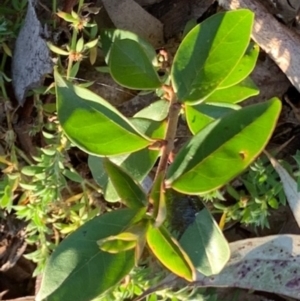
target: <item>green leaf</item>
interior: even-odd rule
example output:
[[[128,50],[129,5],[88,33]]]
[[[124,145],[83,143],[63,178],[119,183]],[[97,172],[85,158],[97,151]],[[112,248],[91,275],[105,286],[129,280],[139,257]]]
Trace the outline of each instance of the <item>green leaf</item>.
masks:
[[[250,44],[245,54],[233,70],[229,75],[221,84],[219,88],[227,88],[233,86],[237,84],[248,77],[255,67],[256,63],[259,53],[259,47],[257,44],[251,43]]]
[[[68,55],[70,54],[69,51],[64,50],[56,46],[49,42],[47,44],[50,50],[55,53],[61,55],[69,56]]]
[[[119,84],[125,87],[133,89],[142,90],[149,90],[159,88],[162,84],[159,79],[158,75],[152,64],[142,46],[135,41],[127,39],[122,40],[117,40],[113,43],[110,55],[109,65],[111,74],[114,80]]]
[[[104,214],[89,221],[61,242],[48,261],[43,278],[40,290],[37,297],[37,301],[56,301],[61,300],[84,301],[90,300],[100,295],[119,282],[130,272],[134,265],[134,250],[113,254],[101,251],[97,245],[97,241],[109,236],[118,234],[136,219],[140,214],[144,215],[141,211],[130,209],[123,209]]]
[[[45,168],[41,166],[26,166],[21,169],[21,173],[28,176],[33,176],[42,172],[44,172]]]
[[[118,156],[111,157],[110,160],[122,168],[135,180],[141,183],[149,172],[153,167],[158,157],[160,152],[157,150],[144,149],[134,153]],[[111,182],[108,178],[105,170],[103,166],[103,161],[100,157],[89,156],[88,164],[95,180],[104,191],[104,198],[109,202],[116,202],[120,200],[118,195]],[[147,135],[152,138],[159,139],[164,139],[166,130],[166,122],[156,122],[148,119],[140,118],[132,118],[131,121],[140,132]]]
[[[146,149],[144,149],[129,155],[125,155],[113,157],[109,157],[111,161],[124,169],[132,178],[141,183],[149,172],[153,167],[159,155],[159,151],[157,151]],[[109,202],[116,202],[120,200],[120,199],[110,180],[109,180],[106,172],[103,166],[103,158],[98,157],[89,155],[88,164],[91,171],[94,179],[104,191],[104,198]]]
[[[147,41],[143,39],[135,33],[124,30],[116,29],[104,29],[100,31],[100,35],[102,44],[102,49],[105,55],[105,60],[107,64],[109,63],[110,53],[113,43],[117,40],[121,40],[128,39],[134,41],[136,41],[142,47],[149,59],[153,64],[157,64],[157,61],[156,56],[157,58],[156,52],[152,45]]]
[[[116,239],[118,238],[115,239],[107,240],[100,243],[101,244],[98,243],[101,250],[112,254],[116,254],[122,252],[133,249],[136,247],[137,241],[135,240],[127,240]]]
[[[57,108],[59,121],[64,131],[70,140],[77,146],[88,153],[101,156],[117,155],[136,151],[145,148],[152,143],[150,139],[138,132],[130,122],[110,104],[94,93],[84,88],[74,85],[69,82],[63,80],[56,70],[55,77],[57,101]]]
[[[10,183],[4,188],[3,195],[0,194],[0,208],[5,209],[9,212],[11,211],[13,198],[12,183]]]
[[[153,253],[161,263],[171,271],[177,275],[189,281],[194,281],[196,276],[195,274],[195,270],[191,261],[186,253],[182,249],[179,244],[163,226],[156,228],[150,226],[147,232],[147,242],[149,247]]]
[[[194,135],[204,128],[207,125],[216,119],[224,116],[229,113],[230,113],[234,110],[240,109],[240,107],[236,105],[233,105],[225,103],[204,103],[193,106],[185,106],[185,115],[189,128],[193,135]]]
[[[76,46],[76,52],[80,52],[78,53],[82,52],[82,51],[84,47],[84,41],[83,37],[82,37],[78,39]]]
[[[252,96],[258,95],[259,91],[257,87],[254,82],[250,78],[246,78],[246,79],[239,83],[233,86],[227,88],[215,90],[211,95],[206,98],[205,102],[209,102],[236,103],[240,102]]]
[[[64,169],[62,173],[66,177],[70,180],[78,183],[82,183],[83,181],[83,179],[80,174],[75,171],[67,170],[69,169]]]
[[[95,39],[90,41],[84,44],[84,50],[90,49],[96,46],[98,42],[99,39],[97,38]]]
[[[106,170],[111,181],[121,200],[127,207],[135,209],[141,208],[145,206],[147,202],[147,197],[144,191],[139,184],[136,183],[130,175],[121,168],[115,164],[111,162],[106,158],[103,163]]]
[[[113,185],[109,180],[103,164],[104,160],[104,158],[94,156],[90,155],[88,158],[88,162],[89,168],[91,171],[93,178],[102,189],[104,194],[104,198],[107,202],[111,202],[112,203],[120,201],[120,198],[115,189]]]
[[[230,258],[230,251],[228,243],[219,227],[214,219],[206,208],[205,208],[198,213],[194,222],[189,226],[180,239],[180,243],[182,247],[189,256],[197,270],[204,275],[209,276],[220,273]]]
[[[208,192],[216,189],[222,186],[238,175],[241,172],[254,160],[267,144],[275,127],[281,108],[281,102],[276,98],[266,102],[250,106],[226,115],[222,118],[216,120],[208,125],[194,136],[181,150],[175,158],[167,173],[166,187],[171,187],[180,192],[191,194],[196,194]]]
[[[149,227],[149,219],[142,219],[137,223],[130,226],[118,235],[112,236],[102,239],[97,242],[101,250],[106,251],[112,253],[117,253],[129,249],[136,248],[136,254],[139,257],[135,259],[137,260],[139,259],[144,245],[145,245],[145,235]],[[139,244],[142,249],[138,250]]]
[[[172,81],[179,100],[186,103],[195,104],[199,103],[215,90],[230,74],[243,56],[249,44],[254,15],[250,10],[242,10],[220,13],[214,15],[192,29],[186,36],[180,45],[175,56],[171,72]]]
[[[79,70],[80,65],[80,61],[79,61],[74,64],[73,65],[70,72],[69,77],[72,78],[76,78],[77,74]]]
[[[156,121],[162,121],[167,118],[170,103],[168,101],[161,99],[163,100],[159,100],[152,103],[147,107],[143,109],[134,115],[135,118],[145,118],[150,119]]]
[[[131,123],[141,132],[149,137],[153,139],[164,139],[166,134],[167,122],[165,121],[161,121],[161,122],[148,119],[144,118],[140,118],[134,117],[135,118],[130,118]]]

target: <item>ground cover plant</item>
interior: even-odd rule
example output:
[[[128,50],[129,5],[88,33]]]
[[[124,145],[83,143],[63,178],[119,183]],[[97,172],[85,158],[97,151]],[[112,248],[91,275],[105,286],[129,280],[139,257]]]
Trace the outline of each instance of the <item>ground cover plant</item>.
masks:
[[[4,173],[1,179],[1,208],[5,209],[5,213],[14,212],[18,218],[27,221],[26,232],[27,242],[36,245],[38,249],[25,256],[38,263],[35,274],[43,273],[42,285],[35,300],[123,300],[141,295],[150,300],[164,299],[185,300],[203,295],[212,275],[216,275],[215,286],[232,284],[235,273],[240,273],[239,287],[264,290],[268,275],[260,276],[260,281],[254,283],[240,267],[245,261],[235,262],[232,257],[242,246],[250,252],[242,255],[244,261],[263,259],[265,250],[261,245],[280,247],[286,243],[286,237],[279,237],[257,243],[253,260],[251,251],[242,244],[228,244],[222,231],[227,221],[234,220],[260,227],[268,227],[269,210],[285,203],[282,184],[271,166],[266,164],[265,157],[253,162],[265,148],[275,128],[281,109],[280,99],[273,98],[263,103],[242,107],[240,103],[249,97],[258,94],[258,89],[249,76],[255,66],[259,52],[259,47],[250,40],[254,14],[246,9],[215,14],[199,24],[187,27],[173,59],[165,49],[156,50],[149,42],[132,32],[118,29],[103,29],[98,32],[97,27],[82,11],[84,3],[80,1],[78,11],[58,12],[58,17],[68,23],[73,29],[69,45],[65,48],[48,41],[48,47],[57,58],[54,68],[54,83],[42,89],[35,89],[33,95],[38,121],[31,129],[33,135],[42,131],[45,144],[30,158],[16,146],[13,131],[7,133],[10,155],[1,157]],[[76,80],[82,62],[87,56],[93,63],[98,48],[104,52],[106,66],[97,69],[109,73],[119,85],[143,93],[156,93],[158,99],[131,117],[126,117],[106,100],[89,89],[90,83],[81,84]],[[87,179],[71,165],[70,152],[76,148],[88,155],[88,165],[94,180]],[[176,282],[176,278],[167,277],[176,277],[186,280],[182,290],[158,292],[147,297],[143,292],[159,283]],[[191,135],[183,145],[177,145],[177,126],[183,119]],[[95,192],[103,194],[105,208],[99,208],[90,202]],[[42,93],[54,94],[56,103],[42,104],[41,99]],[[287,264],[291,271],[283,279],[288,284],[297,265],[291,258]],[[13,129],[14,110],[6,105],[7,124]],[[281,260],[272,254],[265,258],[262,268]],[[239,191],[232,182],[238,175],[247,192]],[[295,296],[296,292],[287,292],[282,283],[277,285],[279,293]],[[224,202],[225,193],[234,198],[237,202],[230,206]],[[3,81],[1,87],[4,100],[9,101]],[[179,206],[180,225],[176,224],[176,208]],[[9,57],[9,50],[4,39],[1,45]],[[201,288],[191,289],[187,283],[197,283]],[[216,212],[221,214],[219,225],[213,216]],[[213,291],[206,291],[212,300],[217,298]],[[295,254],[288,248],[286,256]],[[3,71],[3,80],[10,81]],[[274,289],[272,284],[267,291]]]

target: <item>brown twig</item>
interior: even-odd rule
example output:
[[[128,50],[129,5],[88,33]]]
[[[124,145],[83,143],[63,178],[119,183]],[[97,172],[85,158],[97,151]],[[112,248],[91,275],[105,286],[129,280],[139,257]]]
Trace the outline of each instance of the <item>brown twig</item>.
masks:
[[[164,98],[170,101],[170,104],[168,117],[166,137],[165,139],[166,143],[162,148],[162,153],[156,173],[155,180],[161,172],[165,172],[167,167],[169,158],[174,148],[174,140],[175,140],[178,121],[179,115],[181,109],[181,105],[178,101],[177,97],[172,87],[165,85],[163,88],[165,92]]]

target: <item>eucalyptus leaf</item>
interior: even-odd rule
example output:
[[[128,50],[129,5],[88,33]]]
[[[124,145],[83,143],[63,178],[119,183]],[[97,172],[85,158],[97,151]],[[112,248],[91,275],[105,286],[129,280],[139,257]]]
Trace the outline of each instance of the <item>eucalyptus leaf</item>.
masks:
[[[235,287],[253,291],[253,290],[269,292],[273,294],[283,295],[298,300],[300,296],[299,291],[299,276],[300,270],[299,266],[300,262],[299,258],[300,250],[300,240],[299,235],[273,235],[271,236],[259,237],[236,241],[229,244],[231,253],[230,259],[226,266],[219,274],[213,276],[206,276],[198,272],[197,279],[192,285],[197,288],[210,287],[230,288]],[[172,277],[168,276],[154,287],[144,293],[144,296],[162,287],[166,287],[171,284],[173,288],[177,283],[176,276]]]
[[[115,155],[133,152],[145,148],[152,143],[151,139],[139,133],[129,121],[111,105],[99,96],[88,90],[66,81],[55,70],[55,79],[58,117],[61,125],[65,133],[74,144],[86,152],[92,154],[101,156],[110,155]]]
[[[36,299],[38,301],[56,301],[61,300],[84,301],[90,300],[98,296],[103,293],[123,279],[130,271],[134,265],[134,249],[116,254],[100,251],[97,241],[106,237],[120,233],[126,227],[136,220],[143,212],[131,209],[123,209],[104,214],[89,221],[61,242],[49,259],[42,279],[41,288]]]
[[[161,83],[157,73],[143,48],[140,44],[135,41],[128,39],[121,40],[117,39],[113,44],[110,53],[109,65],[111,74],[114,80],[119,84],[123,86],[131,89],[142,90],[153,90],[161,87],[162,83]]]
[[[229,75],[234,69],[245,53],[249,43],[254,18],[254,14],[249,10],[242,9],[236,11],[217,13],[192,29],[186,36],[180,45],[174,58],[171,73],[172,80],[176,94],[181,102],[192,104],[196,104],[202,101],[221,85],[221,84]]]
[[[166,185],[180,192],[191,194],[196,194],[208,192],[216,189],[222,186],[238,175],[241,172],[253,161],[264,148],[269,140],[274,129],[281,109],[281,103],[279,99],[275,98],[267,102],[249,106],[226,115],[222,118],[216,120],[208,125],[194,136],[180,151],[175,158],[167,173]]]
[[[204,275],[208,276],[220,273],[230,258],[230,248],[222,232],[214,219],[206,208],[204,208],[197,215],[195,220],[192,225],[189,226],[183,234],[180,240],[180,243],[182,247],[189,256],[197,270]]]
[[[213,277],[208,277],[202,274],[198,273],[195,286],[233,287],[231,286],[253,290],[263,291],[287,296],[298,300],[300,296],[299,291],[299,276],[300,270],[299,266],[300,262],[299,257],[300,251],[299,247],[300,243],[299,235],[275,235],[263,237],[252,238],[230,243],[231,257],[229,262],[221,272]]]

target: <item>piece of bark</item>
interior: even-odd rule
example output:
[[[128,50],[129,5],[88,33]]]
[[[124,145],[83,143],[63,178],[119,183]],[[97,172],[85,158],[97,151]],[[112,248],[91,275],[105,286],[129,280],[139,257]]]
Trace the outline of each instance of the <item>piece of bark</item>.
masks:
[[[133,0],[125,0],[121,1],[117,0],[102,0],[103,5],[109,16],[113,22],[116,28],[131,31],[137,34],[147,40],[156,47],[162,46],[163,42],[163,26],[161,22],[151,15],[146,11],[138,4]]]
[[[44,37],[45,32],[40,23],[37,17],[34,6],[35,1],[29,0],[28,5],[27,12],[24,23],[17,38],[13,55],[12,66],[12,79],[15,95],[20,105],[24,104],[26,92],[30,89],[38,87],[42,82],[46,74],[52,72],[53,64],[50,56],[50,52]]]
[[[6,216],[5,219],[0,217],[0,271],[2,272],[6,271],[11,268],[12,268],[22,255],[25,250],[26,246],[25,237],[25,229],[24,231],[25,224],[24,222],[17,220],[12,216]]]
[[[288,78],[298,91],[300,91],[300,71],[299,67],[300,63],[300,37],[289,28],[283,24],[279,23],[274,16],[270,14],[268,10],[260,3],[256,0],[219,0],[219,2],[226,10],[233,10],[241,8],[247,8],[255,13],[255,20],[252,33],[252,38],[275,62]]]

